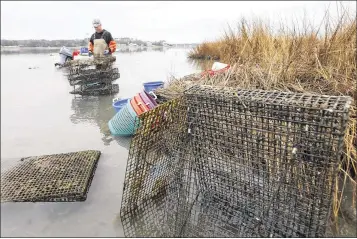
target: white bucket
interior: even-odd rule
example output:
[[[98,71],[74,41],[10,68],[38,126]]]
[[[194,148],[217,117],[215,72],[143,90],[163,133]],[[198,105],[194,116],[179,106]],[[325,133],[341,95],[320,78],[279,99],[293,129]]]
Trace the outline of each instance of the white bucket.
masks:
[[[212,69],[213,71],[217,71],[225,68],[229,65],[227,64],[226,64],[218,62],[214,62],[213,66],[212,64]]]
[[[85,60],[90,59],[89,55],[78,55],[74,56],[74,59],[72,60],[80,60],[84,59]]]
[[[63,54],[59,53],[60,57],[59,63],[62,64],[64,64],[66,62],[67,56]]]

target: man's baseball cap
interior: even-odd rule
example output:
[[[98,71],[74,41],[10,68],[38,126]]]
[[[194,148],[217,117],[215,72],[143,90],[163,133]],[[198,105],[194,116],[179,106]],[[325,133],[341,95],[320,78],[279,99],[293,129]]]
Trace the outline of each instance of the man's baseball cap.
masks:
[[[101,21],[98,19],[94,19],[92,23],[94,27],[99,27],[97,26],[101,25]]]

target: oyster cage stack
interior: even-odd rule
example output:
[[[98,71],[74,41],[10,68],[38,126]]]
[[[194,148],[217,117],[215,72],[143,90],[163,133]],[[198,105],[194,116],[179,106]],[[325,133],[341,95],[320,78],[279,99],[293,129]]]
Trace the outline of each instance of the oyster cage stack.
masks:
[[[121,218],[126,237],[324,237],[330,212],[334,187],[334,179],[337,174],[350,105],[352,101],[350,97],[325,96],[254,90],[221,89],[204,86],[194,86],[185,92],[182,97],[163,104],[140,116],[136,133],[132,139],[127,166],[121,208]]]
[[[113,68],[113,63],[115,60],[115,56],[107,56],[103,57],[85,60],[79,60],[71,61],[69,68],[68,80],[70,84],[74,89],[70,92],[71,94],[88,95],[105,95],[114,94],[119,92],[119,84],[112,84],[112,82],[121,77],[118,68]]]

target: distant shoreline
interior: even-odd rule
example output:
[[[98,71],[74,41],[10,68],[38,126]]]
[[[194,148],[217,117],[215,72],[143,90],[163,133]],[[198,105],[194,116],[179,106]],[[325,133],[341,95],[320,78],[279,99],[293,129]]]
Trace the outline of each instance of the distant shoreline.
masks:
[[[35,53],[39,52],[44,53],[53,53],[58,52],[62,48],[60,47],[36,47],[16,46],[1,46],[1,53],[5,53],[3,54],[10,53],[30,53],[34,52]],[[118,51],[123,51],[135,49],[141,50],[139,49],[153,49],[153,50],[157,49],[178,48],[190,48],[195,47],[192,45],[186,44],[179,45],[175,45],[170,47],[153,45],[153,46],[146,47],[148,46],[129,46],[122,44],[118,44],[116,48],[120,50]],[[66,47],[68,46],[65,47],[71,50],[78,49],[79,49],[84,46],[70,47]]]
[[[8,46],[1,46],[1,52],[17,52],[29,50],[52,50],[61,49],[61,47],[32,47]],[[73,49],[77,49],[82,48],[79,46],[77,47],[68,47],[66,48]]]
[[[11,49],[12,48],[17,48],[32,49],[30,48],[35,49],[49,49],[62,48],[60,47],[55,47],[57,46],[49,47],[41,47],[43,46],[36,47],[20,46],[1,46],[1,48]],[[76,46],[78,47],[66,47],[69,48],[77,48],[79,47],[79,48],[82,46]]]

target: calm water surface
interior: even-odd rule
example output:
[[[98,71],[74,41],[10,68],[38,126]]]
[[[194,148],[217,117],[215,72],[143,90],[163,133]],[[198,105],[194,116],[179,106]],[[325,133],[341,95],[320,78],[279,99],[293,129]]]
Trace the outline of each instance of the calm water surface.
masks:
[[[186,56],[188,49],[169,49],[164,51],[149,51],[126,53],[115,53],[117,59],[116,63],[122,77],[115,82],[119,84],[120,92],[113,96],[91,97],[82,97],[69,94],[72,89],[67,80],[63,69],[55,69],[54,64],[58,59],[57,51],[51,57],[49,53],[27,54],[1,54],[1,168],[2,172],[17,163],[21,157],[70,152],[91,149],[100,150],[102,154],[86,201],[75,203],[9,203],[1,204],[1,236],[10,237],[94,237],[98,236],[105,237],[124,236],[118,216],[120,209],[121,197],[130,138],[114,138],[109,135],[107,129],[107,123],[115,113],[111,105],[113,97],[130,97],[141,90],[143,82],[150,81],[167,80],[170,75],[182,76],[199,71],[196,66],[188,62]],[[28,67],[39,67],[33,70]]]

